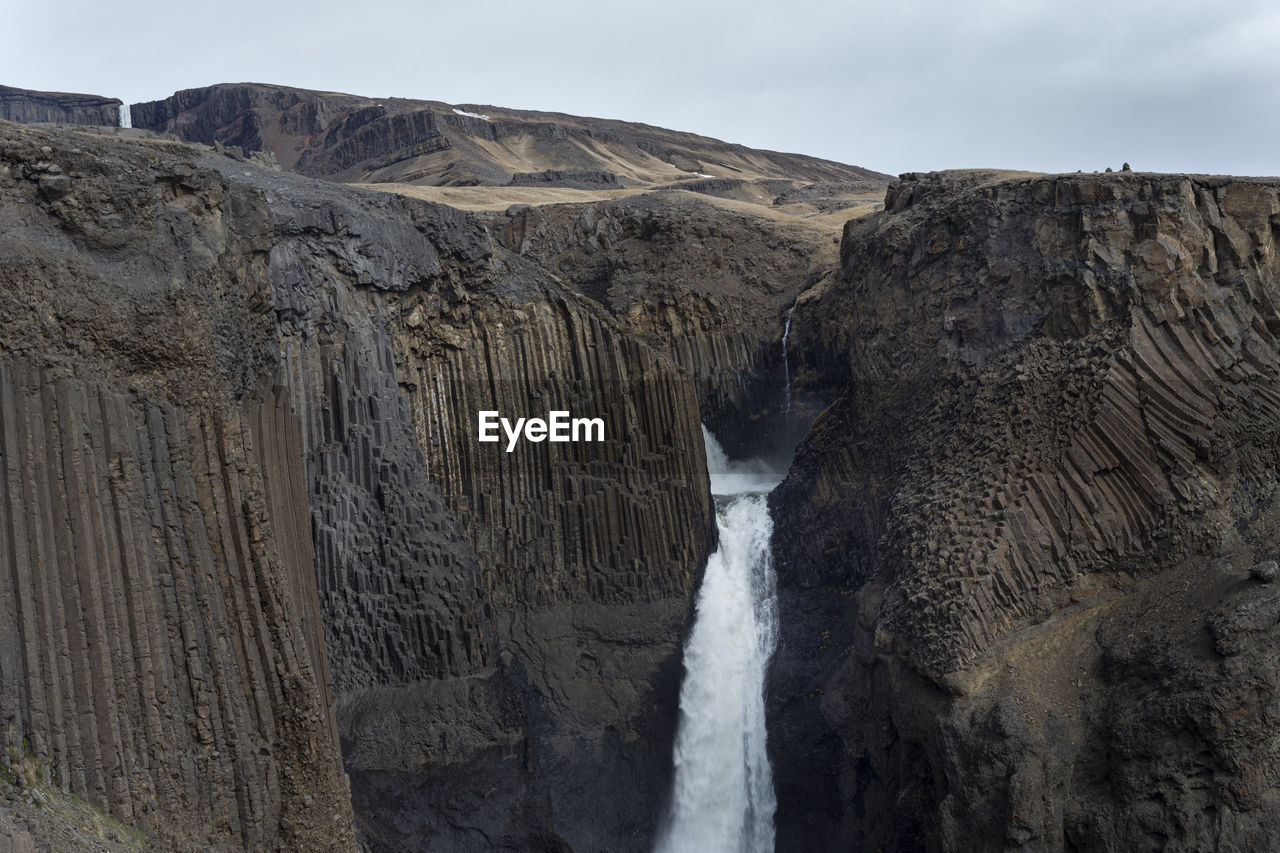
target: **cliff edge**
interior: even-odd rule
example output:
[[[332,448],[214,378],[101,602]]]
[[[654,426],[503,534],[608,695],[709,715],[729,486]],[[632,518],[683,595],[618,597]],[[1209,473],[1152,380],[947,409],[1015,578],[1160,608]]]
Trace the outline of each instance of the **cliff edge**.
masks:
[[[1275,837],[1279,784],[1271,744],[1280,704],[1276,666],[1280,597],[1249,568],[1275,558],[1280,302],[1280,184],[1272,180],[1137,174],[1043,176],[906,174],[887,191],[885,214],[845,228],[841,276],[801,297],[793,330],[800,380],[842,394],[806,435],[789,478],[774,494],[785,647],[773,672],[772,741],[796,745],[779,753],[780,848],[841,842],[881,849],[1252,849]]]
[[[94,95],[36,91],[0,85],[0,119],[23,123],[48,123],[117,126],[120,120],[119,113],[123,102],[119,99]]]

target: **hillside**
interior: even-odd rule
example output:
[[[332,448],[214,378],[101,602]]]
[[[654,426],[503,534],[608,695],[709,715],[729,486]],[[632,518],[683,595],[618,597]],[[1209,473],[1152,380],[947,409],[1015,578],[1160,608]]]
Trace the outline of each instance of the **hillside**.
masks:
[[[634,123],[472,104],[453,105],[427,100],[364,97],[257,84],[226,84],[182,91],[164,100],[133,105],[134,126],[173,133],[190,141],[240,146],[247,151],[271,150],[285,169],[338,179],[448,186],[555,183],[616,185],[655,184],[690,177],[817,182],[886,182],[889,176],[861,168],[801,155],[756,150],[701,136]]]

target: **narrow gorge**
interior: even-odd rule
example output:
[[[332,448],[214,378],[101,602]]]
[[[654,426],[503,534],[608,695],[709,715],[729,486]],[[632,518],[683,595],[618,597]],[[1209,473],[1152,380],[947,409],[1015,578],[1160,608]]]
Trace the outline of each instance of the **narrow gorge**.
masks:
[[[244,84],[186,91],[121,113],[119,100],[0,89],[0,211],[0,849],[472,851],[823,850],[1261,850],[1280,834],[1280,777],[1272,732],[1280,716],[1277,466],[1280,452],[1280,181],[1179,175],[958,172],[884,176],[864,169],[621,122]],[[561,410],[604,423],[604,442],[479,442],[478,412],[533,418]]]

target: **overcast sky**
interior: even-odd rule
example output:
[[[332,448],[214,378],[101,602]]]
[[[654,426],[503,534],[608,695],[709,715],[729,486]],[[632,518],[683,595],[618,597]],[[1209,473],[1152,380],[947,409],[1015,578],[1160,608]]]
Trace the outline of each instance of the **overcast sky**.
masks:
[[[218,0],[208,2],[0,0],[0,83],[30,88],[103,94],[131,102],[164,98],[175,90],[225,82],[265,82],[383,97],[395,96],[557,111],[645,122],[759,147],[810,154],[890,172],[968,167],[996,167],[1051,171],[1095,170],[1129,161],[1138,170],[1280,175],[1280,5],[1271,1],[983,0],[979,2],[790,0],[761,11],[740,0],[649,0],[645,2],[460,0],[454,2]]]

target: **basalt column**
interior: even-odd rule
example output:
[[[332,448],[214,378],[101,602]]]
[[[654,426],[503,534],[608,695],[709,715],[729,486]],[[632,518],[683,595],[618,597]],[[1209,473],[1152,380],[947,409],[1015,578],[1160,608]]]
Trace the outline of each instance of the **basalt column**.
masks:
[[[803,668],[776,671],[774,726],[796,746],[779,778],[780,816],[789,801],[807,811],[778,834],[794,850],[841,844],[889,849],[1248,849],[1275,835],[1277,783],[1271,735],[1280,707],[1274,660],[1280,639],[1276,590],[1250,578],[1250,566],[1276,557],[1276,469],[1280,461],[1280,253],[1276,252],[1280,189],[1273,180],[1123,174],[1000,179],[984,176],[915,175],[890,188],[885,215],[846,228],[843,278],[800,303],[804,362],[822,367],[845,393],[806,436],[789,479],[774,495],[785,647],[808,651]]]
[[[523,729],[536,808],[549,816],[556,833],[578,848],[644,849],[664,795],[679,675],[679,641],[693,590],[713,540],[694,383],[667,359],[616,329],[608,318],[547,281],[533,289],[526,278],[522,293],[507,286],[502,300],[482,291],[452,302],[414,293],[403,302],[397,339],[397,362],[429,473],[473,543],[492,602],[506,664],[523,697]],[[510,418],[547,416],[552,410],[604,421],[604,441],[516,442],[479,443],[476,414],[484,409]]]
[[[265,275],[262,195],[199,165],[193,152],[5,124],[0,130],[0,500],[0,732],[6,760],[30,762],[53,784],[80,796],[173,849],[350,849],[353,839],[350,807],[327,697],[300,432],[288,393],[273,381],[275,340]]]

